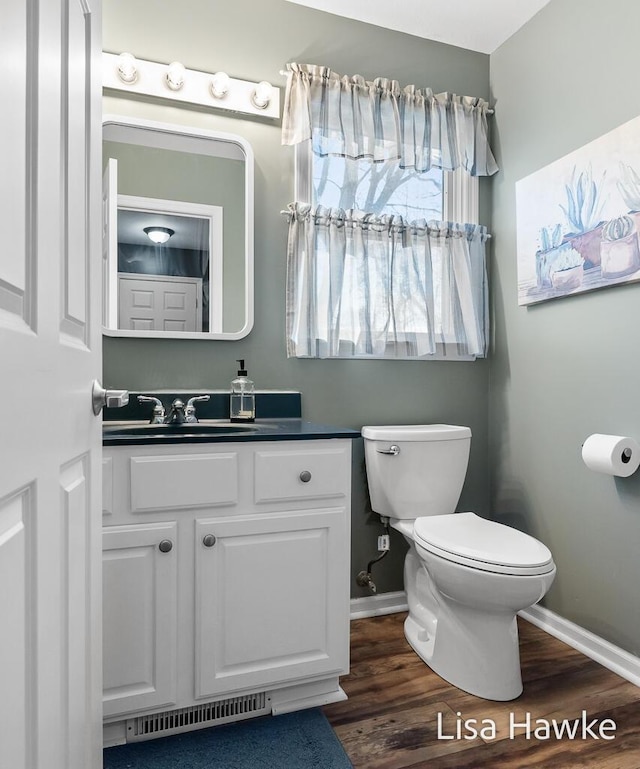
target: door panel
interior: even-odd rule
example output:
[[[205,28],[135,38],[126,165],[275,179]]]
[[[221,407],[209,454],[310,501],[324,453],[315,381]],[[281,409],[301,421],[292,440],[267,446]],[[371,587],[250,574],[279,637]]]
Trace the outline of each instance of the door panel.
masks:
[[[63,215],[64,235],[63,266],[64,275],[61,322],[61,330],[86,343],[87,303],[87,222],[88,202],[87,165],[90,155],[91,134],[86,130],[86,113],[91,71],[86,65],[90,52],[87,47],[91,17],[85,13],[82,0],[70,0],[66,7],[68,32],[63,41],[63,111],[61,124],[65,153],[62,169],[64,181]]]
[[[29,285],[27,270],[29,262],[28,245],[28,224],[33,220],[33,198],[27,199],[27,184],[33,171],[34,158],[27,151],[27,137],[33,128],[34,112],[34,100],[28,97],[27,85],[34,79],[31,64],[36,54],[34,43],[35,37],[34,23],[24,3],[10,3],[3,11],[2,25],[7,34],[0,34],[3,49],[2,60],[10,63],[11,75],[7,80],[4,97],[7,104],[12,106],[12,118],[0,121],[0,145],[11,150],[4,150],[2,163],[3,167],[0,182],[0,204],[4,220],[12,224],[7,229],[7,237],[3,251],[12,258],[0,258],[0,310],[8,314],[0,320],[1,325],[28,323],[27,313]]]
[[[5,755],[11,756],[15,766],[26,767],[32,763],[27,736],[35,726],[34,704],[28,682],[32,660],[28,659],[27,643],[33,623],[33,587],[30,575],[34,557],[30,509],[33,489],[26,489],[0,501],[0,585],[12,587],[0,591],[0,610],[4,631],[0,633],[0,679],[2,683],[2,696],[0,700],[0,756]],[[12,628],[12,633],[6,632],[6,628]]]
[[[87,474],[88,456],[84,455],[63,467],[60,476],[63,555],[62,628],[62,638],[65,686],[63,703],[65,728],[67,732],[68,766],[81,766],[85,758],[84,735],[78,731],[75,721],[76,714],[85,711],[89,682],[87,673],[90,661],[87,657],[89,649],[86,640],[91,630],[89,622],[89,604],[86,586],[89,578],[87,537],[89,529],[89,521],[87,513],[89,503],[88,496],[89,491]]]

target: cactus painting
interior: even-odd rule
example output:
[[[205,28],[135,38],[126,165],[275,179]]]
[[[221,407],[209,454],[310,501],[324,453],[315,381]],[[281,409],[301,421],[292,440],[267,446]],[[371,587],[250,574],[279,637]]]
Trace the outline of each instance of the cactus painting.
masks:
[[[640,116],[519,181],[516,185],[517,229],[518,299],[521,306],[623,283],[640,280]]]

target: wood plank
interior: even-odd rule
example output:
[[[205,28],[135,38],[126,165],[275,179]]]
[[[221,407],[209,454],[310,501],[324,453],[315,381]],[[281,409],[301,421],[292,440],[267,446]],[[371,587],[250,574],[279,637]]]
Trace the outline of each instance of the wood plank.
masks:
[[[349,699],[327,706],[324,710],[356,769],[524,769],[640,769],[640,731],[637,726],[640,709],[640,689],[528,622],[519,619],[520,645],[524,691],[517,700],[505,703],[486,701],[461,691],[441,679],[420,660],[403,637],[404,613],[353,621],[351,627],[351,673],[340,682]],[[554,735],[552,722],[572,724],[577,718],[581,723],[574,739]],[[592,738],[605,718],[615,722],[615,732],[604,732],[615,739]],[[587,724],[598,719],[584,740],[581,732],[583,711]],[[528,720],[531,725],[528,737],[524,725]],[[547,721],[551,731],[542,730]]]

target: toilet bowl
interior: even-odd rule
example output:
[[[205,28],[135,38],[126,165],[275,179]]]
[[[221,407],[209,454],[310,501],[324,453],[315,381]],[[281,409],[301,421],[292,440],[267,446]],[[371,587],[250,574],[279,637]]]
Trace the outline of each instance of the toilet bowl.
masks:
[[[404,632],[410,645],[427,665],[448,682],[467,692],[486,699],[504,701],[516,698],[522,691],[516,614],[540,600],[552,584],[556,569],[549,549],[536,539],[510,527],[483,518],[472,512],[454,513],[466,473],[471,435],[469,428],[447,425],[364,427],[366,467],[373,511],[389,518],[391,526],[402,533],[410,548],[405,559],[404,580],[409,609]]]

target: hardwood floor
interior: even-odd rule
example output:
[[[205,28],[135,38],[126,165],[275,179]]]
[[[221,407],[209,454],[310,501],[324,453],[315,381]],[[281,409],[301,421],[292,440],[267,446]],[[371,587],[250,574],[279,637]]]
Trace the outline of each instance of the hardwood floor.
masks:
[[[489,702],[465,693],[444,682],[422,662],[405,641],[403,631],[404,613],[353,621],[351,627],[351,673],[340,681],[349,699],[323,708],[356,769],[577,769],[640,769],[640,689],[529,623],[519,619],[520,643],[524,691],[517,700],[505,703]],[[566,718],[565,728],[580,720],[574,739],[554,735],[553,720],[559,729]],[[475,738],[464,722],[476,718],[477,722],[468,724],[478,730]],[[528,713],[531,725],[527,736],[525,724]],[[613,729],[604,719],[613,719]]]

